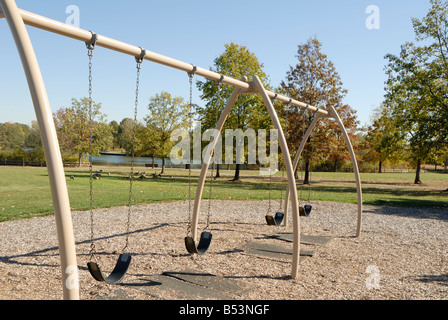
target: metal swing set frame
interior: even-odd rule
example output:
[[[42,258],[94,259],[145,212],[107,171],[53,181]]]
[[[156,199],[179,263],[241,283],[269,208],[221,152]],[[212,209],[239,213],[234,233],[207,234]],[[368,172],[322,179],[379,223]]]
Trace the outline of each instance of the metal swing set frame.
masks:
[[[261,96],[273,123],[274,128],[278,130],[280,146],[284,156],[284,165],[286,170],[288,183],[284,203],[285,214],[284,225],[288,225],[288,207],[291,202],[293,233],[293,249],[291,279],[297,279],[299,270],[300,244],[300,222],[297,191],[294,173],[307,140],[320,119],[325,118],[334,119],[340,127],[350,154],[356,180],[358,207],[356,236],[360,237],[362,220],[362,197],[361,182],[355,154],[348,134],[338,114],[333,106],[321,109],[266,90],[259,78],[255,76],[250,81],[246,78],[237,80],[200,67],[146,50],[143,59],[189,73],[194,71],[196,75],[232,86],[235,88],[217,123],[214,137],[208,147],[201,171],[194,201],[193,216],[191,223],[192,238],[195,242],[198,237],[198,228],[199,214],[203,190],[209,165],[217,139],[239,95],[246,94],[257,94]],[[87,43],[92,39],[92,32],[71,26],[18,8],[14,0],[0,0],[0,18],[6,18],[23,65],[40,130],[45,153],[54,208],[60,255],[63,292],[63,300],[79,300],[79,279],[72,219],[68,192],[60,149],[49,101],[40,69],[26,26],[27,25]],[[283,130],[271,100],[272,99],[313,112],[317,115],[302,140],[293,163],[292,161]],[[142,54],[142,48],[97,34],[96,45],[137,58]]]

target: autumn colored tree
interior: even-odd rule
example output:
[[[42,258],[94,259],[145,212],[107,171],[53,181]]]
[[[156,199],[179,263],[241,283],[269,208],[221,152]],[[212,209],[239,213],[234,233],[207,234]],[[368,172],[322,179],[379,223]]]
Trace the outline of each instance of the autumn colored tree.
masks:
[[[290,67],[285,80],[281,82],[281,91],[292,98],[305,103],[323,108],[327,105],[333,106],[339,114],[350,135],[354,137],[357,124],[356,111],[342,102],[348,91],[343,88],[343,83],[334,65],[322,51],[322,43],[315,37],[309,39],[306,43],[298,45],[296,57],[298,61],[296,65]],[[305,184],[309,183],[309,171],[311,157],[314,163],[321,163],[328,160],[333,161],[336,171],[339,162],[348,158],[347,152],[340,151],[346,145],[336,123],[322,119],[316,126],[313,135],[304,151],[303,156],[305,163]],[[297,150],[305,132],[312,120],[311,114],[296,108],[288,113],[288,142],[290,150]],[[279,109],[279,115],[285,117],[285,108]]]

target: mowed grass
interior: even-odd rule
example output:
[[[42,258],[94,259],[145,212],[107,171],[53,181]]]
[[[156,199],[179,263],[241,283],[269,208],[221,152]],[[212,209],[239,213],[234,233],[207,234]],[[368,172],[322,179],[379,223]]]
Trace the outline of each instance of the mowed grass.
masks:
[[[440,173],[424,173],[422,177],[423,185],[413,185],[414,174],[361,174],[363,186],[363,204],[415,207],[448,208],[448,192],[444,192],[448,187],[448,175]],[[46,168],[12,167],[0,167],[0,221],[14,220],[39,216],[52,215],[54,211],[47,170]],[[260,176],[258,171],[241,171],[241,181],[232,182],[233,171],[220,170],[222,177],[214,181],[212,199],[231,200],[268,200],[270,189],[273,209],[277,207],[285,193],[286,181],[279,172],[270,184],[268,176]],[[189,171],[180,169],[169,169],[161,179],[151,179],[152,169],[136,168],[135,171],[145,171],[148,175],[146,179],[135,179],[133,186],[133,204],[141,204],[168,201],[188,200],[189,192]],[[298,190],[303,202],[310,196],[311,200],[331,201],[353,203],[357,202],[355,181],[353,173],[323,173],[313,172],[311,176],[312,186],[305,186],[298,180]],[[122,168],[95,168],[95,172],[102,170],[102,179],[93,181],[94,189],[94,208],[103,208],[127,205],[129,197],[129,168]],[[65,173],[72,211],[89,210],[90,203],[89,180],[89,168],[66,168]],[[195,197],[199,170],[192,170],[191,197]],[[203,199],[209,199],[209,178],[203,192]]]

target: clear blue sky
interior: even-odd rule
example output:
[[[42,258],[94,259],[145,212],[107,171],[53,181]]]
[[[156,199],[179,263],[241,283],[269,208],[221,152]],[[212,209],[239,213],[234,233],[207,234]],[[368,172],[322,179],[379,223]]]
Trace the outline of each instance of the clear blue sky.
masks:
[[[369,123],[373,109],[381,104],[384,93],[384,56],[388,53],[398,54],[402,42],[415,40],[410,17],[423,17],[429,9],[429,0],[368,0],[312,1],[290,0],[215,1],[205,0],[182,1],[178,0],[159,1],[147,0],[108,1],[102,0],[37,1],[27,0],[15,0],[20,8],[63,22],[67,19],[66,7],[76,5],[80,10],[80,27],[134,45],[205,68],[211,67],[215,58],[224,51],[224,44],[231,42],[247,46],[262,62],[273,86],[278,86],[285,77],[290,65],[295,65],[297,45],[306,42],[308,38],[315,36],[323,43],[323,50],[334,63],[348,92],[345,102],[357,111],[361,124]],[[28,27],[44,78],[53,112],[62,107],[70,107],[72,98],[86,97],[88,88],[86,50],[83,43],[44,31]],[[94,100],[103,104],[102,112],[106,113],[109,121],[132,117],[135,85],[135,62],[132,57],[97,47],[94,59]],[[35,118],[34,111],[20,60],[5,19],[0,19],[0,122],[17,122],[29,124]],[[142,67],[140,119],[146,115],[145,105],[149,97],[163,90],[188,99],[189,93],[188,77],[186,73],[146,61]],[[370,30],[366,28],[365,22],[369,15],[365,9],[370,5],[376,5],[380,10],[380,30]],[[195,87],[195,103],[201,103]]]

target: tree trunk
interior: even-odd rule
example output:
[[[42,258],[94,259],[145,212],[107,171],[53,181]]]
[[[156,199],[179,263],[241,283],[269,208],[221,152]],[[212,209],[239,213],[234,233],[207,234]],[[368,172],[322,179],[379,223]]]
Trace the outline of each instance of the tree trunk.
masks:
[[[309,184],[309,170],[310,164],[308,160],[305,164],[305,172],[303,185],[304,184],[306,185]]]
[[[82,153],[79,153],[78,158],[78,167],[81,168],[82,164]]]
[[[219,178],[220,176],[220,165],[218,164],[216,164],[216,174],[215,178]]]
[[[378,173],[382,173],[382,161],[379,161],[379,169]]]
[[[235,169],[235,173],[234,177],[232,181],[238,181],[240,177],[240,165],[241,164],[237,163]]]
[[[335,159],[334,166],[334,172],[338,172],[338,161],[339,160]]]
[[[415,182],[413,183],[417,184],[421,184],[422,183],[420,179],[421,164],[421,160],[419,159],[418,158],[417,163],[416,171]]]
[[[162,169],[160,174],[164,174],[165,172],[165,159],[166,158],[162,157]]]

